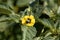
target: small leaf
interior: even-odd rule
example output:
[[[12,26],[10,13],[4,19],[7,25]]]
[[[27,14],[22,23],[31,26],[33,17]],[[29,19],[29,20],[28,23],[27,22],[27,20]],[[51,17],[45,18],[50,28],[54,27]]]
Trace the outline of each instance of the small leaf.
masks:
[[[39,21],[44,25],[48,27],[53,27],[53,23],[54,24],[51,20],[45,19],[40,19]]]
[[[36,30],[35,27],[26,28],[28,27],[26,26],[22,26],[23,35],[23,39],[21,40],[32,40],[33,38],[33,36],[34,38],[36,34]]]
[[[0,4],[0,13],[7,14],[11,14],[11,9],[10,11],[9,6]]]
[[[20,15],[16,14],[11,14],[10,17],[12,20],[18,23],[19,23],[20,17]]]
[[[42,40],[55,40],[55,39],[57,36],[52,37],[50,36],[46,37]]]
[[[57,15],[59,15],[60,17],[60,6],[59,6],[57,11]]]
[[[20,7],[26,6],[31,2],[36,0],[17,0],[17,3],[16,4]]]
[[[41,40],[41,37],[37,37],[35,38],[33,39],[35,40]]]
[[[7,26],[8,28],[7,22],[1,22],[0,25],[0,30],[1,32],[6,30]]]
[[[50,17],[55,17],[55,15],[53,11],[46,7],[43,12],[44,13]]]

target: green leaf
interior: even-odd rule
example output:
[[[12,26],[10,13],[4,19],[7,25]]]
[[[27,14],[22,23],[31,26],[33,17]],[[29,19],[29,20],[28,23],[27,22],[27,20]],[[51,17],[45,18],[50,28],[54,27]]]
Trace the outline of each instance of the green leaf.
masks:
[[[41,40],[41,37],[36,37],[32,40]]]
[[[51,37],[53,36],[50,36],[46,37],[42,40],[56,40],[54,39],[58,36]]]
[[[60,19],[59,21],[58,19],[54,25],[55,28],[58,29],[59,29],[60,25],[59,27],[60,23]]]
[[[15,0],[7,0],[7,5],[11,7],[13,9],[14,8],[14,4]]]
[[[0,13],[7,14],[11,14],[11,10],[8,8],[10,7],[4,4],[0,4]]]
[[[44,13],[50,17],[55,17],[55,16],[54,12],[50,9],[46,7],[45,8],[43,12]]]
[[[32,11],[34,12],[34,15],[37,15],[39,17],[43,14],[41,13],[43,9],[43,7],[38,5],[39,4],[33,6],[35,7],[32,7]]]
[[[53,33],[49,32],[45,34],[45,37],[47,37],[51,35]]]
[[[26,6],[31,2],[36,0],[17,0],[17,6],[21,7]]]
[[[56,2],[55,1],[57,0],[46,0],[44,1],[48,3],[47,4],[45,8],[47,7],[48,9],[49,11],[49,9],[53,11],[54,13],[58,11],[57,10],[58,6]]]
[[[38,19],[39,21],[40,22],[47,27],[49,27],[53,28],[54,27],[53,24],[54,24],[53,21],[46,19]]]
[[[53,21],[48,19],[39,19],[38,17],[38,21],[44,25],[44,27],[45,27],[49,28],[51,32],[54,32],[55,30]]]
[[[54,39],[56,40],[60,40],[60,36],[57,36],[58,37]]]
[[[11,20],[16,21],[14,22],[19,23],[20,17],[20,15],[16,14],[11,14],[10,16]],[[13,11],[13,13],[14,13],[14,12]]]
[[[8,27],[7,22],[0,22],[0,32],[5,31],[7,27]]]
[[[57,15],[59,15],[60,17],[60,6],[59,6],[57,11]]]
[[[34,36],[35,38],[36,35],[36,31],[35,27],[31,27],[29,28],[26,26],[22,26],[23,35],[22,40],[32,40]]]

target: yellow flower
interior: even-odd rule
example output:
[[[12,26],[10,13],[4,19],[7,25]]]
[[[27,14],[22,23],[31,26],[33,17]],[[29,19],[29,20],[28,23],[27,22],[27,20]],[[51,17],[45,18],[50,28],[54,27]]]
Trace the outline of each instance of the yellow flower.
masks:
[[[25,16],[21,19],[23,25],[29,26],[33,26],[35,23],[35,19],[33,15],[28,15],[30,16],[27,15]]]

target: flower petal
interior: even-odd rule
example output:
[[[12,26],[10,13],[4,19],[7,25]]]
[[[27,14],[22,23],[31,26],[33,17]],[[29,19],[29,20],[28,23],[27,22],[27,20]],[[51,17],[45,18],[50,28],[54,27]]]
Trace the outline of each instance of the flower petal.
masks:
[[[31,23],[35,24],[33,23],[35,23],[35,19],[31,19]]]
[[[29,18],[31,19],[34,19],[34,16],[32,15],[31,14]]]
[[[25,25],[29,26],[33,26],[35,24],[30,23]]]
[[[26,21],[29,17],[30,16],[24,16],[24,18]]]
[[[26,21],[23,17],[22,20],[22,24],[25,24]]]
[[[27,16],[29,15],[27,15],[23,17],[22,20],[22,24],[26,25],[27,26],[33,26],[35,24],[35,20],[33,15]],[[26,23],[26,21],[29,19],[27,18],[31,19],[31,22],[30,23]]]

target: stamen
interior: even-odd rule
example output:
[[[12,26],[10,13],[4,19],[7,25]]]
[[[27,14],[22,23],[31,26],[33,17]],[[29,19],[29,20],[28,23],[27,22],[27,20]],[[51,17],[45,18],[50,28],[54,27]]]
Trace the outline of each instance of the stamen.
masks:
[[[26,23],[30,23],[31,21],[32,20],[28,18],[26,22]]]

